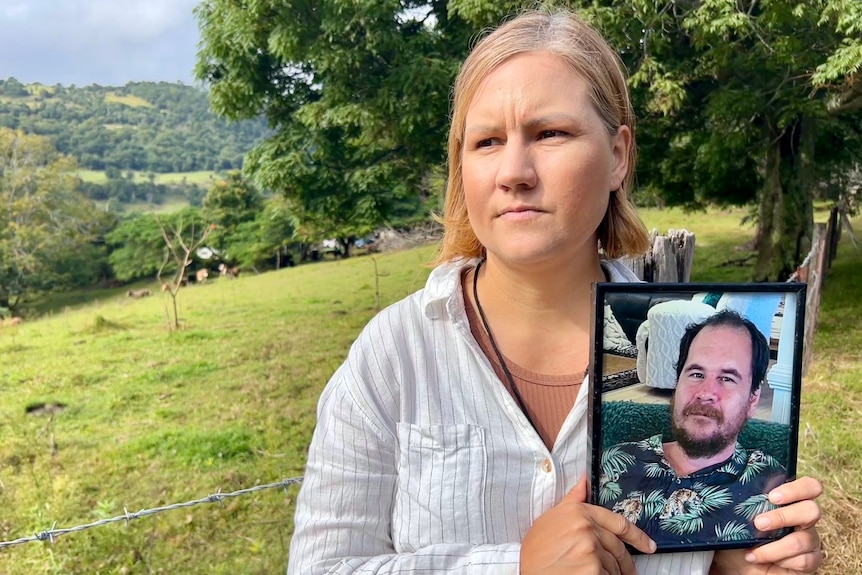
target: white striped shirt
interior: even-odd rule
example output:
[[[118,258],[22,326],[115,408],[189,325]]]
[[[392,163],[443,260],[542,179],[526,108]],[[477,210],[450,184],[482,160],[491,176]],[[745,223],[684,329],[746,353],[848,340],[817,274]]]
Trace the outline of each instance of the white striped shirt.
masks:
[[[433,269],[425,288],[384,310],[367,325],[324,390],[318,406],[318,423],[310,446],[304,482],[299,495],[287,571],[289,575],[320,573],[518,573],[520,542],[536,518],[556,505],[587,470],[587,385],[583,385],[574,406],[562,426],[553,449],[549,451],[498,378],[470,332],[460,285],[461,269],[470,263],[461,261]],[[708,575],[712,551],[634,557],[640,575]],[[613,281],[637,281],[632,274],[618,262],[602,262]]]

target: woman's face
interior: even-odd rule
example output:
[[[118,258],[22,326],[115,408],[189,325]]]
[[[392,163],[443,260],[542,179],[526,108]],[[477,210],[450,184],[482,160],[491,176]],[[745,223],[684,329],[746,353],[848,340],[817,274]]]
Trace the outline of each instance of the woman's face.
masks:
[[[597,230],[606,211],[611,191],[619,188],[626,174],[631,135],[628,127],[620,127],[616,136],[609,135],[591,100],[589,85],[572,71],[560,57],[544,52],[534,52],[513,57],[487,76],[467,110],[462,159],[463,188],[471,227],[491,258],[519,266],[541,263],[563,263],[579,257],[596,258]]]

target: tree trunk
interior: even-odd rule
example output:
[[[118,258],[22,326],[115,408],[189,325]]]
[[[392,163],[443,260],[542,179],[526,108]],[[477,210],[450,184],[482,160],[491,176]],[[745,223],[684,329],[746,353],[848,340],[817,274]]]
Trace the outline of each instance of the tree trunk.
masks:
[[[350,257],[350,249],[352,242],[350,238],[339,238],[341,257],[346,259]]]
[[[754,281],[782,281],[788,278],[805,257],[810,249],[813,231],[813,209],[810,179],[815,135],[814,119],[799,116],[780,131],[766,129],[767,146],[764,185],[760,193],[758,213],[760,228],[757,248],[758,255],[754,273]]]
[[[770,264],[774,256],[773,235],[774,223],[773,219],[776,211],[776,206],[781,195],[780,166],[780,153],[769,137],[766,159],[764,183],[758,195],[758,219],[757,232],[755,238],[755,247],[757,254],[753,280],[758,281],[766,281]]]

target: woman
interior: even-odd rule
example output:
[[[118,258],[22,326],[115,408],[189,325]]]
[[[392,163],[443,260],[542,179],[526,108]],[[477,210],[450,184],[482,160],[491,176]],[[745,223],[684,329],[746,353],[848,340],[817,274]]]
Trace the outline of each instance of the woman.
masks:
[[[655,546],[641,530],[609,511],[586,503],[587,388],[584,382],[590,344],[590,287],[596,281],[636,281],[615,258],[645,250],[647,235],[628,199],[634,172],[633,116],[621,65],[613,51],[597,33],[568,13],[529,12],[502,26],[479,43],[467,59],[456,82],[449,145],[449,175],[442,251],[424,289],[383,311],[369,323],[322,394],[304,482],[299,498],[288,573],[414,572],[615,574],[810,573],[822,562],[817,533],[819,482],[804,478],[776,489],[772,498],[790,505],[759,517],[771,527],[799,526],[797,533],[755,550],[650,555]],[[625,543],[647,554],[630,557]]]

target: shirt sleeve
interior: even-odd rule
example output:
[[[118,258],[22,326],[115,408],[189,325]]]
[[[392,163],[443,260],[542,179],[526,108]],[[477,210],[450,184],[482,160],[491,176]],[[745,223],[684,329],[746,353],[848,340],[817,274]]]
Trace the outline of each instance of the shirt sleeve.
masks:
[[[413,572],[417,573],[514,574],[518,572],[520,543],[511,543],[498,545],[452,544],[434,544],[410,553],[396,552],[391,533],[399,449],[395,432],[384,427],[366,412],[367,402],[352,395],[345,381],[345,369],[337,372],[321,397],[318,409],[318,423],[311,442],[304,480],[297,502],[294,534],[291,542],[287,573],[291,575]]]

